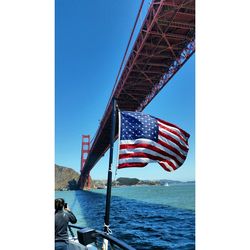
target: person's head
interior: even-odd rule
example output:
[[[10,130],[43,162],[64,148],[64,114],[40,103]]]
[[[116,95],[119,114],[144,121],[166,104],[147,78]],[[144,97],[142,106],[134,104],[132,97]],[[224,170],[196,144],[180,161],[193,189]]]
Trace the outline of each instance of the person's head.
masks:
[[[64,207],[65,202],[63,198],[57,198],[59,199],[55,199],[55,210],[58,211],[63,209]]]

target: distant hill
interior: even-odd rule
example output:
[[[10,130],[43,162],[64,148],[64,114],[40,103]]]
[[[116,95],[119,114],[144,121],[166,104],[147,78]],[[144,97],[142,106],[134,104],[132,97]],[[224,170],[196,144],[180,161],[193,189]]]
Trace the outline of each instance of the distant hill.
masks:
[[[160,185],[160,182],[159,181],[149,180],[142,180],[135,178],[134,178],[121,177],[116,180],[116,183],[112,183],[116,186],[123,186],[140,185]]]
[[[140,181],[139,179],[135,178],[129,178],[121,177],[117,179],[116,182],[118,185],[126,185],[130,186],[131,185],[135,185],[139,183]]]
[[[78,186],[78,182],[80,175],[79,173],[72,169],[67,167],[61,166],[55,164],[55,190],[75,190],[79,189]],[[113,186],[123,186],[144,185],[165,185],[166,183],[171,184],[194,183],[194,181],[185,182],[169,180],[165,179],[157,180],[142,180],[135,178],[131,178],[121,177],[114,181],[113,182]],[[105,188],[106,184],[106,180],[92,180],[91,178],[91,187],[89,188]],[[87,188],[87,186],[84,187]]]
[[[74,190],[78,189],[78,182],[80,175],[79,173],[78,173],[74,170],[73,169],[61,166],[59,166],[55,164],[55,190]]]

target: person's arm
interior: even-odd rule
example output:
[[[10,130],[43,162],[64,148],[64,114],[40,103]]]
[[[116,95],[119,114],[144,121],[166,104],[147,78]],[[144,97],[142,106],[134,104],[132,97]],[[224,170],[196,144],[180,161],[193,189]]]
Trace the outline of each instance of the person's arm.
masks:
[[[69,220],[72,224],[74,224],[78,221],[77,220],[74,214],[70,211],[69,207],[68,207],[64,210],[66,210],[68,214]]]

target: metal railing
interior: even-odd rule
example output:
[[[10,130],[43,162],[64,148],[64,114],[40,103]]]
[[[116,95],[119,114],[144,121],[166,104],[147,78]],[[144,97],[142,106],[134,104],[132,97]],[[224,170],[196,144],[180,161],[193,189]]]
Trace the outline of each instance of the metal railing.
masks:
[[[136,250],[136,249],[130,246],[126,243],[109,234],[106,233],[98,230],[93,230],[92,238],[100,238],[108,240],[110,244],[112,250],[113,245],[114,246],[116,246],[123,250]],[[72,228],[78,229],[80,230],[85,228],[73,225],[68,225],[68,226],[70,233],[73,238],[76,238],[72,230]]]

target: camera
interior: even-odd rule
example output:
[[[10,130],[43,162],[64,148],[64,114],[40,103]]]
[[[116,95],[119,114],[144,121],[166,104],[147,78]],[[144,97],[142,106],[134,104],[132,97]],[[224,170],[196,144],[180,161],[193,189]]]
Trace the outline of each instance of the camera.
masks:
[[[64,206],[64,208],[67,208],[67,203],[65,203]]]

